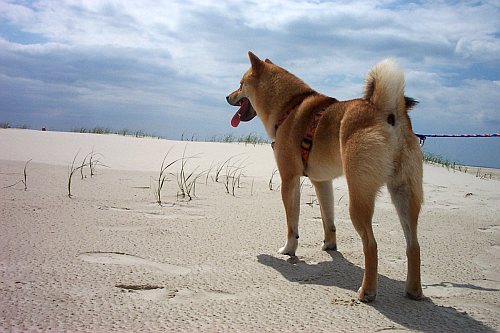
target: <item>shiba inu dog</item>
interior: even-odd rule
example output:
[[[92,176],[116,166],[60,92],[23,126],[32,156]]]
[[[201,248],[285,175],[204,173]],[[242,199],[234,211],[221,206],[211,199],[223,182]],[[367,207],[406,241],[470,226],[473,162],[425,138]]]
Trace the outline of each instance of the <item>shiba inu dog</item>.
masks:
[[[417,237],[417,223],[423,197],[422,180],[422,156],[420,147],[412,128],[408,112],[417,102],[404,95],[404,75],[398,64],[390,59],[382,61],[372,68],[367,77],[363,98],[343,101],[318,93],[297,77],[267,59],[263,61],[249,51],[251,66],[242,77],[239,88],[226,97],[228,103],[239,108],[230,123],[236,128],[241,121],[249,121],[256,116],[260,118],[268,135],[273,141],[273,148],[282,183],[281,192],[286,214],[287,228],[286,244],[278,250],[280,254],[294,256],[298,245],[299,233],[298,229],[300,205],[300,177],[307,175],[314,186],[320,206],[324,232],[323,250],[336,250],[336,228],[334,222],[332,179],[342,175],[346,177],[349,195],[349,211],[352,222],[362,241],[365,260],[364,275],[358,296],[361,301],[369,302],[375,299],[377,291],[377,270],[378,266],[377,245],[372,228],[372,218],[376,196],[382,185],[387,185],[405,234],[408,265],[405,295],[413,299],[422,299],[420,271],[420,249]]]

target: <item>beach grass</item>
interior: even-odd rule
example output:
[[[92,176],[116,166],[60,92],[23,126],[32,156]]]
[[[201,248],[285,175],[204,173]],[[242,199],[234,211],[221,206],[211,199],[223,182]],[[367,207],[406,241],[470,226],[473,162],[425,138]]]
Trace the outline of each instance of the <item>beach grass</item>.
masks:
[[[235,196],[235,189],[240,187],[240,182],[243,175],[243,171],[245,168],[245,160],[237,161],[233,164],[229,163],[226,163],[225,172],[225,178],[223,183],[225,187],[227,193]]]
[[[68,196],[71,200],[72,196],[71,189],[72,184],[72,180],[73,176],[75,173],[83,168],[89,164],[84,161],[81,165],[77,166],[75,166],[75,164],[79,151],[75,154],[75,156],[74,157],[68,173],[68,180],[67,184]]]
[[[130,130],[128,129],[114,130],[108,127],[97,126],[92,128],[82,127],[74,128],[69,131],[77,133],[101,134],[114,134],[124,136],[133,136],[138,138],[142,138],[147,137],[154,138],[163,139],[163,137],[153,134],[148,133],[143,130]]]
[[[179,161],[179,159],[177,159],[166,164],[166,160],[173,147],[171,147],[167,152],[164,158],[163,159],[160,169],[158,177],[156,180],[156,185],[153,189],[156,202],[157,203],[161,206],[162,204],[162,190],[168,175],[167,170],[170,167]]]
[[[22,179],[15,183],[11,185],[6,186],[3,188],[11,188],[15,186],[20,183],[22,183],[24,186],[24,191],[27,191],[28,187],[27,186],[27,167],[29,163],[30,163],[32,159],[29,159],[25,164],[23,171],[23,179]]]
[[[30,129],[30,126],[26,124],[17,125],[13,125],[9,122],[0,122],[0,129],[18,128],[19,129]]]
[[[92,151],[85,156],[82,162],[81,169],[80,167],[81,179],[87,178],[84,174],[84,167],[87,166],[89,167],[90,176],[93,177],[96,173],[96,169],[98,165],[102,166],[107,167],[106,165],[102,163],[100,159],[103,155],[99,153],[94,152],[93,148]]]
[[[444,167],[449,171],[469,173],[475,172],[476,177],[483,179],[490,179],[494,178],[493,173],[486,168],[476,167],[464,165],[458,162],[449,160],[448,158],[442,155],[423,151],[423,159],[424,163],[432,164]],[[238,137],[231,133],[220,135],[214,135],[203,140],[200,140],[198,134],[187,134],[185,131],[181,136],[180,141],[197,141],[227,143],[239,143],[256,145],[269,144],[269,140],[266,138],[254,133],[245,134]],[[112,134],[124,136],[131,136],[139,138],[150,138],[165,139],[167,138],[154,134],[148,133],[143,130],[131,130],[126,128],[119,130],[114,130],[108,127],[101,126],[97,126],[92,128],[84,127],[71,128],[71,132],[97,134]],[[29,125],[13,126],[10,122],[4,121],[0,123],[0,129],[18,128],[21,129],[29,129]],[[219,182],[221,173],[225,166],[232,158],[232,157],[223,163],[216,166],[215,178],[215,182]],[[88,165],[91,169],[91,176],[93,176],[95,167],[100,164],[104,166],[99,160],[95,163],[88,163],[84,160],[82,163]],[[203,173],[206,177],[206,184],[208,181],[212,168]],[[83,172],[82,168],[78,168],[81,172],[83,178]],[[271,182],[270,189],[273,189]],[[274,179],[271,177],[270,182]]]
[[[261,144],[269,144],[269,140],[266,138],[254,133],[245,134],[238,137],[231,133],[220,135],[214,135],[203,140],[196,134],[190,134],[186,132],[183,132],[180,137],[180,141],[193,142],[198,142],[203,141],[208,142],[231,143],[240,143],[256,145]],[[114,130],[108,127],[97,126],[92,128],[84,127],[79,127],[71,129],[71,132],[97,134],[114,134],[124,136],[134,136],[139,138],[143,138],[147,137],[152,138],[165,139],[165,137],[149,133],[143,130],[131,130],[126,128],[119,130]]]
[[[441,155],[427,152],[423,151],[423,159],[424,163],[432,164],[440,166],[447,168],[447,170],[457,172],[455,171],[467,173],[470,171],[473,172],[473,169],[476,169],[475,177],[483,179],[492,179],[494,175],[490,172],[483,172],[481,167],[476,167],[466,166],[461,164],[457,162],[453,162]]]
[[[269,140],[254,133],[245,134],[238,137],[231,133],[221,135],[214,135],[208,138],[204,141],[210,142],[233,143],[240,143],[256,145],[265,144],[269,144]]]
[[[69,167],[67,185],[68,197],[71,198],[73,197],[72,192],[72,180],[74,175],[78,170],[80,173],[82,181],[87,176],[84,174],[84,170],[88,165],[90,174],[92,178],[95,174],[96,168],[99,164],[101,166],[108,167],[99,160],[104,155],[97,153],[93,150],[84,157],[81,163],[77,165],[76,162],[78,156],[80,152],[80,149],[75,155],[71,164]]]
[[[256,145],[269,144],[270,142],[267,138],[254,133],[250,133],[237,136],[231,133],[219,135],[213,135],[202,140],[197,134],[190,134],[183,132],[180,137],[180,141],[202,142],[239,143]],[[109,135],[111,134],[123,136],[131,136],[139,138],[146,138],[167,139],[167,138],[159,135],[147,132],[143,130],[133,130],[126,128],[118,130],[103,126],[87,127],[75,127],[69,130],[69,132],[80,133]],[[23,129],[30,129],[30,127],[25,124],[17,126],[13,126],[10,122],[0,122],[0,129],[16,128]]]
[[[270,177],[268,185],[269,186],[269,190],[272,191],[274,190],[274,184],[273,182],[274,176],[278,173],[278,169],[276,168],[274,168]]]
[[[196,183],[199,178],[205,175],[206,171],[195,173],[198,170],[199,166],[195,167],[193,171],[189,172],[185,171],[187,170],[186,166],[189,160],[198,157],[196,156],[186,157],[186,153],[187,145],[185,146],[181,160],[181,168],[177,175],[177,181],[179,189],[177,196],[179,198],[188,199],[190,202],[195,195],[196,197]]]

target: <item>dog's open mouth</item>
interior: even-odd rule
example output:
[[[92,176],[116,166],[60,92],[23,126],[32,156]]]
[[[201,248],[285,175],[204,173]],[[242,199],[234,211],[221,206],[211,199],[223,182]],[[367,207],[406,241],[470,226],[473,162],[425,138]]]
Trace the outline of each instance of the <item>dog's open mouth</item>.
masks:
[[[233,105],[238,106],[240,106],[239,110],[237,111],[231,120],[231,125],[235,128],[239,125],[241,121],[246,122],[252,120],[256,115],[256,113],[252,106],[250,102],[247,98],[243,98]]]

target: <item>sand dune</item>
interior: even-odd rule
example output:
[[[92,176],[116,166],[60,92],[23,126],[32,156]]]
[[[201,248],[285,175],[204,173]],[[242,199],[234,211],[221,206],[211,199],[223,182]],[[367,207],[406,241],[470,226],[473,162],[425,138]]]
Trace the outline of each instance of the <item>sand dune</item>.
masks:
[[[0,332],[24,332],[31,331],[80,332],[196,331],[295,332],[299,331],[360,332],[387,331],[465,332],[500,331],[500,182],[428,165],[424,169],[425,202],[421,216],[419,234],[422,250],[422,281],[427,301],[417,302],[403,298],[406,265],[404,236],[387,193],[384,189],[378,199],[373,223],[379,251],[379,296],[370,304],[359,303],[355,298],[363,273],[363,254],[360,240],[349,220],[345,179],[335,181],[335,203],[339,252],[321,252],[322,231],[319,208],[312,188],[306,180],[302,186],[300,240],[296,259],[277,254],[285,239],[286,228],[279,190],[279,175],[274,176],[271,191],[269,184],[275,165],[270,145],[254,145],[171,141],[145,138],[7,129],[0,132]],[[176,176],[181,166],[179,162],[170,167],[162,193],[163,206],[157,205],[153,189],[163,159],[168,151],[167,162],[190,155],[184,170],[199,175],[192,201],[179,197]],[[71,200],[67,192],[68,168],[77,153],[77,166],[91,150],[101,160],[92,178],[87,167],[73,176]],[[23,179],[23,169],[28,159],[26,192],[22,183],[9,187]],[[214,180],[217,167],[231,158],[221,170],[219,183]],[[224,184],[226,175],[237,177],[239,181],[229,181],[229,194]]]

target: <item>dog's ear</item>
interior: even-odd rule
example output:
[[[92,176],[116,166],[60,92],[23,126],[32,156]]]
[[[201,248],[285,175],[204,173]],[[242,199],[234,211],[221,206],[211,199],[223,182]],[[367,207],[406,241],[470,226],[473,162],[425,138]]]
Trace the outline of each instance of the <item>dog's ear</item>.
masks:
[[[254,54],[250,51],[249,50],[248,55],[251,63],[252,69],[252,71],[254,75],[258,75],[260,72],[263,66],[263,61],[261,60]]]
[[[265,61],[265,62],[270,64],[274,64],[271,60],[266,58]]]

